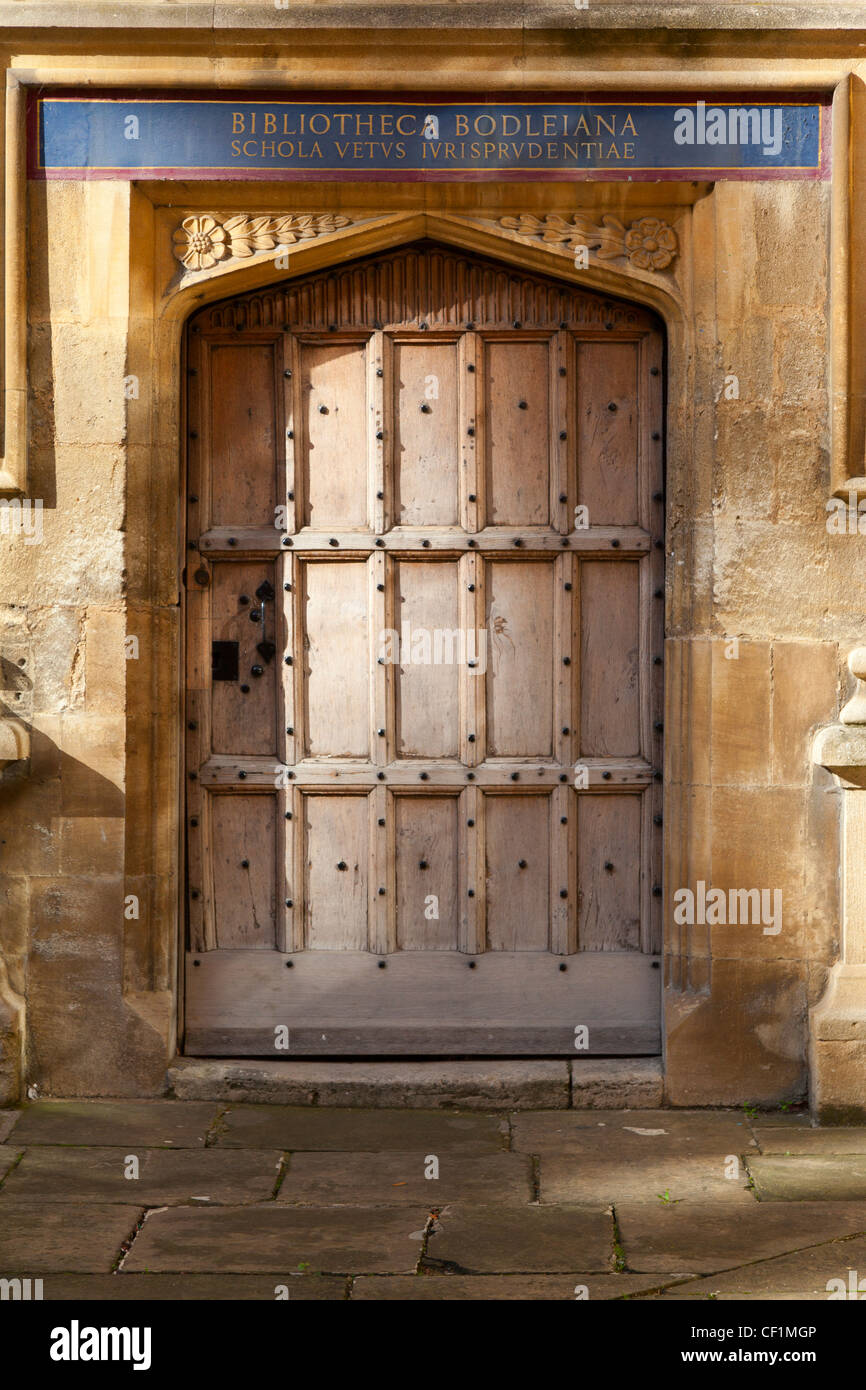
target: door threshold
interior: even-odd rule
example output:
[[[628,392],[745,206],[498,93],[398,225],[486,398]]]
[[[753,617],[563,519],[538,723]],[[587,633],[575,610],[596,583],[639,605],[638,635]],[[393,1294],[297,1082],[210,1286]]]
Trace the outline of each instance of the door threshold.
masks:
[[[609,1058],[454,1059],[276,1061],[178,1057],[167,1072],[171,1093],[179,1099],[339,1107],[428,1109],[451,1108],[483,1110],[576,1109],[653,1109],[664,1103],[661,1057]]]

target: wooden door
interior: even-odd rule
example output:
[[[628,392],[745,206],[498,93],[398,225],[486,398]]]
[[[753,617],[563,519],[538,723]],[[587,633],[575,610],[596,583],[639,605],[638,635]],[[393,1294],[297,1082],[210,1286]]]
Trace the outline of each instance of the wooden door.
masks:
[[[202,1055],[655,1053],[659,1051],[663,592],[663,334],[647,310],[424,242],[207,307],[190,322],[186,351],[188,459],[186,826],[188,917],[186,1051]]]

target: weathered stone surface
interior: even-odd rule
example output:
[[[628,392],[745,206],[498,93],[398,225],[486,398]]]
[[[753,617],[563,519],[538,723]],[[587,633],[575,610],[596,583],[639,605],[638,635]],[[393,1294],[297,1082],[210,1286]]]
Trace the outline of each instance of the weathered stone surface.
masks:
[[[458,1107],[462,1109],[523,1108],[566,1108],[569,1103],[569,1062],[526,1059],[519,1061],[452,1061],[432,1062],[421,1059],[408,1063],[374,1062],[231,1062],[181,1058],[169,1070],[169,1083],[178,1098],[297,1105],[412,1108]],[[631,1064],[600,1062],[591,1067],[597,1088],[605,1085],[606,1068]],[[637,1088],[640,1063],[631,1067],[631,1090]]]
[[[150,1149],[132,1144],[117,1148],[31,1147],[0,1191],[0,1213],[5,1199],[26,1199],[47,1202],[133,1202],[148,1207],[194,1201],[237,1204],[267,1200],[273,1195],[282,1155],[268,1150]],[[138,1159],[138,1178],[126,1178],[133,1157]]]
[[[602,1206],[552,1210],[536,1206],[516,1211],[465,1204],[444,1208],[429,1238],[425,1261],[431,1268],[450,1269],[453,1273],[565,1272],[577,1268],[598,1273],[612,1272],[614,1255],[612,1219]]]
[[[351,1153],[293,1153],[278,1195],[279,1203],[327,1206],[343,1203],[388,1206],[412,1204],[415,1208],[461,1201],[488,1201],[493,1197],[504,1206],[526,1205],[532,1198],[532,1168],[529,1156],[506,1153],[474,1153],[447,1151],[438,1157],[438,1179],[424,1177],[432,1152],[418,1149],[413,1152]]]
[[[866,1231],[866,1203],[804,1202],[798,1205],[794,1222],[790,1208],[783,1204],[754,1203],[746,1217],[738,1207],[694,1204],[673,1205],[622,1203],[615,1206],[627,1270],[687,1273],[709,1273],[751,1263],[819,1243],[837,1240]]]
[[[43,1297],[45,1301],[147,1302],[152,1301],[268,1301],[285,1300],[287,1291],[289,1301],[346,1300],[349,1278],[303,1275],[293,1270],[255,1275],[194,1274],[129,1274],[125,1270],[113,1275],[48,1275],[43,1280]]]
[[[17,1122],[20,1117],[21,1112],[17,1110],[9,1110],[7,1111],[0,1111],[0,1144],[4,1143],[8,1138]]]
[[[25,1151],[7,1146],[3,1146],[0,1150],[0,1183],[5,1178],[16,1165],[21,1155]],[[3,1185],[2,1191],[7,1191],[7,1185]]]
[[[826,1301],[832,1298],[850,1300],[855,1292],[859,1302],[866,1291],[866,1239],[859,1237],[847,1240],[833,1240],[772,1259],[747,1264],[739,1268],[693,1280],[654,1296],[654,1300],[680,1300],[716,1298],[720,1301],[747,1300],[773,1301],[780,1300]]]
[[[133,1204],[125,1205],[89,1203],[56,1204],[12,1200],[3,1203],[3,1214],[0,1223],[0,1270],[22,1277],[54,1272],[110,1273],[121,1256],[123,1243],[130,1237],[141,1217],[142,1208]]]
[[[539,1112],[512,1116],[512,1148],[525,1153],[559,1152],[602,1156],[608,1151],[612,1158],[635,1159],[642,1157],[653,1163],[660,1157],[703,1155],[713,1159],[753,1148],[751,1128],[742,1112],[683,1111],[667,1110],[602,1111],[561,1114]]]
[[[425,1209],[337,1208],[294,1208],[272,1204],[241,1208],[223,1207],[207,1210],[185,1207],[150,1213],[125,1262],[125,1272],[205,1272],[219,1269],[223,1274],[263,1272],[281,1268],[312,1273],[412,1273],[421,1253],[421,1235],[426,1219]]]
[[[577,1300],[608,1301],[646,1293],[666,1283],[640,1275],[618,1274],[580,1274],[439,1275],[423,1273],[415,1276],[360,1276],[352,1281],[351,1301],[573,1301]]]
[[[26,1108],[16,1128],[16,1142],[27,1144],[127,1146],[203,1148],[207,1134],[218,1113],[218,1106],[207,1103],[183,1103],[168,1101],[40,1101]]]
[[[453,1152],[477,1153],[498,1151],[506,1148],[507,1122],[495,1116],[449,1114],[415,1111],[371,1111],[246,1105],[229,1109],[221,1119],[216,1140],[218,1146],[278,1148],[288,1150],[376,1151],[395,1150],[403,1152],[413,1148],[426,1153]]]
[[[714,1154],[684,1158],[676,1154],[664,1158],[650,1152],[621,1154],[604,1144],[566,1154],[544,1152],[540,1159],[540,1201],[545,1204],[574,1203],[584,1204],[638,1202],[659,1204],[662,1199],[672,1202],[734,1204],[747,1208],[754,1204],[745,1167],[735,1155]],[[736,1173],[735,1177],[727,1178],[725,1168]]]
[[[754,1122],[754,1130],[761,1155],[793,1154],[798,1155],[833,1154],[838,1155],[866,1155],[866,1128],[847,1127],[825,1128],[813,1128],[806,1125],[766,1125],[762,1116]]]
[[[661,1060],[656,1058],[616,1059],[576,1059],[571,1060],[571,1107],[575,1109],[602,1109],[660,1105],[663,1098],[663,1076]],[[553,1108],[546,1103],[542,1108]],[[528,1105],[521,1108],[534,1108]]]
[[[843,1201],[866,1201],[866,1153],[836,1157],[826,1154],[814,1154],[757,1158],[750,1161],[749,1170],[754,1182],[756,1196],[760,1202]]]

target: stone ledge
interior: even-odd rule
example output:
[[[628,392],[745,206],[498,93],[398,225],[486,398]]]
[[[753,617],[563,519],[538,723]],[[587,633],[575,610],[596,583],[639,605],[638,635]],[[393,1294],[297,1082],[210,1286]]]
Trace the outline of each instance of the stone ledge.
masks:
[[[538,1109],[656,1107],[662,1101],[662,1073],[659,1059],[571,1061],[538,1059],[508,1061],[314,1062],[247,1062],[178,1058],[167,1073],[171,1093],[180,1099],[352,1107],[499,1109]]]
[[[751,4],[741,0],[668,0],[658,4],[637,0],[591,0],[586,9],[577,9],[572,0],[520,0],[498,4],[493,0],[432,0],[401,0],[397,3],[377,3],[373,0],[325,0],[315,4],[294,0],[282,9],[271,0],[194,0],[190,3],[171,4],[158,0],[111,4],[100,0],[0,2],[0,28],[10,37],[15,30],[183,30],[187,33],[257,31],[263,35],[288,30],[346,29],[409,30],[547,30],[663,32],[734,31],[742,32],[833,31],[863,32],[866,16],[862,4],[815,0],[810,3]]]

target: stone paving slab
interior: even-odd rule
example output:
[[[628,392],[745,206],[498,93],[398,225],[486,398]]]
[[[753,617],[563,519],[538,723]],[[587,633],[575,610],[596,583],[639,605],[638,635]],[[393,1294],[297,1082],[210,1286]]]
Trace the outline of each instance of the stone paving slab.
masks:
[[[666,1207],[632,1203],[616,1204],[616,1214],[627,1270],[706,1274],[741,1266],[850,1235],[866,1233],[866,1203],[806,1202],[799,1204],[795,1213],[786,1204],[754,1203],[746,1216],[738,1207],[685,1203]]]
[[[548,1208],[533,1206],[520,1210],[507,1210],[493,1206],[480,1207],[465,1205],[444,1208],[429,1238],[425,1263],[434,1268],[450,1267],[453,1273],[504,1273],[565,1272],[577,1268],[600,1273],[613,1272],[613,1226],[610,1214],[602,1208]]]
[[[422,1232],[427,1216],[425,1209],[339,1208],[298,1208],[270,1203],[262,1207],[176,1207],[149,1214],[123,1265],[124,1272],[190,1272],[253,1273],[281,1269],[315,1273],[414,1273],[421,1252]]]
[[[614,1204],[627,1201],[660,1204],[660,1195],[669,1194],[669,1200],[752,1207],[755,1199],[748,1186],[748,1174],[743,1164],[739,1164],[739,1176],[732,1178],[725,1177],[725,1156],[720,1153],[684,1158],[676,1154],[667,1158],[656,1158],[654,1153],[624,1156],[615,1152],[604,1154],[567,1153],[542,1154],[539,1163],[540,1180],[539,1194],[542,1204]]]
[[[39,1101],[26,1108],[16,1127],[16,1145],[37,1144],[115,1146],[129,1147],[135,1144],[154,1147],[204,1148],[205,1138],[218,1113],[216,1103],[186,1103],[167,1100],[144,1101],[57,1101]]]
[[[290,1158],[289,1169],[279,1190],[278,1202],[324,1206],[343,1205],[387,1205],[411,1204],[417,1209],[463,1200],[489,1201],[492,1194],[503,1206],[526,1205],[533,1199],[532,1170],[530,1156],[507,1153],[486,1154],[443,1153],[439,1159],[439,1178],[425,1178],[426,1156],[420,1150],[405,1154],[388,1151],[381,1153],[294,1152]]]
[[[446,1113],[434,1111],[386,1111],[244,1105],[229,1109],[220,1121],[216,1141],[217,1147],[261,1147],[295,1151],[383,1152],[388,1150],[406,1152],[414,1149],[423,1155],[447,1152],[498,1152],[507,1147],[508,1124],[504,1117],[493,1115]]]
[[[799,1300],[818,1301],[829,1300],[832,1293],[839,1297],[844,1292],[848,1302],[856,1287],[859,1301],[866,1292],[866,1237],[849,1240],[832,1241],[783,1256],[697,1279],[649,1297],[654,1299],[675,1300],[706,1299],[712,1295],[721,1301],[744,1300]]]
[[[791,1110],[757,1111],[748,1117],[753,1129],[762,1129],[779,1127],[788,1128],[794,1127],[808,1129],[812,1127],[812,1118],[807,1108],[789,1109]]]
[[[301,1274],[283,1271],[256,1275],[190,1274],[132,1274],[125,1272],[111,1275],[46,1275],[43,1280],[43,1301],[207,1301],[277,1301],[277,1289],[287,1289],[289,1301],[346,1300],[349,1278]]]
[[[784,1154],[801,1155],[811,1154],[860,1155],[866,1154],[866,1128],[850,1127],[826,1129],[798,1127],[756,1128],[755,1133],[761,1153],[765,1155],[780,1155]]]
[[[5,1110],[0,1112],[0,1144],[5,1143],[20,1117],[21,1112],[16,1110]]]
[[[215,1203],[242,1203],[268,1200],[273,1194],[281,1160],[280,1152],[263,1150],[244,1151],[204,1149],[88,1148],[36,1146],[26,1151],[24,1158],[0,1189],[0,1216],[6,1201],[19,1198],[53,1202],[83,1201],[136,1203],[142,1206],[166,1205],[202,1199]],[[126,1178],[131,1156],[139,1160],[139,1177]]]
[[[755,1149],[751,1128],[742,1112],[686,1111],[659,1110],[614,1112],[588,1111],[518,1113],[512,1116],[512,1148],[517,1151],[533,1153],[548,1151],[599,1153],[607,1151],[624,1157],[634,1155],[704,1154],[716,1159],[731,1154],[745,1153]]]
[[[843,1201],[866,1201],[866,1154],[837,1157],[825,1154],[774,1156],[752,1159],[748,1165],[755,1185],[755,1195],[760,1202]]]
[[[22,1277],[55,1272],[110,1273],[120,1257],[122,1247],[141,1218],[142,1208],[135,1205],[70,1203],[62,1205],[20,1201],[3,1202],[0,1224],[0,1269],[8,1271],[10,1276]]]
[[[0,1183],[5,1177],[14,1168],[24,1150],[3,1146],[0,1150]]]
[[[361,1276],[352,1280],[351,1301],[553,1301],[607,1301],[626,1298],[657,1289],[664,1281],[639,1275],[619,1274],[598,1275],[578,1273],[567,1274],[503,1275],[467,1276],[463,1275]]]

